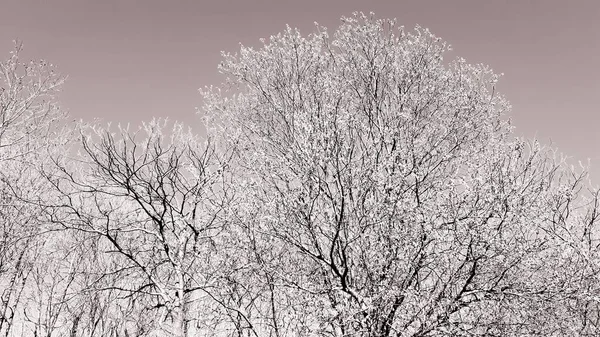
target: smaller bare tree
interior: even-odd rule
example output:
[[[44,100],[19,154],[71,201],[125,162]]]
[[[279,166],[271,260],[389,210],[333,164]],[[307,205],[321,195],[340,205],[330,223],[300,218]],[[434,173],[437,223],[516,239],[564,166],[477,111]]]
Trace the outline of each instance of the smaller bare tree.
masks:
[[[155,319],[161,329],[173,336],[186,336],[190,328],[203,325],[207,313],[203,311],[206,302],[213,302],[210,288],[214,285],[220,264],[219,251],[224,239],[225,224],[222,220],[231,199],[229,185],[225,173],[229,160],[215,151],[210,141],[203,142],[178,123],[168,134],[164,134],[167,121],[153,120],[135,132],[119,127],[117,134],[98,127],[82,130],[82,152],[79,158],[81,163],[76,170],[58,157],[55,162],[63,174],[48,177],[62,197],[50,216],[53,222],[62,228],[98,237],[97,248],[102,257],[104,270],[90,284],[90,292],[116,292],[128,307],[136,307],[135,315],[160,313],[160,319]]]

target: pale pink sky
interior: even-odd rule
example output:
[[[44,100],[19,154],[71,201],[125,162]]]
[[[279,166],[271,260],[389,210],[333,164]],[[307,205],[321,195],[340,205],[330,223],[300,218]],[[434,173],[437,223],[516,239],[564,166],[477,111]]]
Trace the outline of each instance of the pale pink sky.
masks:
[[[577,160],[592,159],[593,177],[600,179],[600,132],[596,132],[600,117],[597,99],[600,95],[600,1],[596,0],[436,0],[372,0],[368,1],[346,0],[222,0],[218,1],[184,0],[54,0],[50,1],[2,0],[0,7],[0,58],[7,58],[14,38],[24,41],[26,58],[45,58],[70,77],[61,96],[62,105],[76,118],[90,119],[100,117],[107,121],[137,123],[157,115],[198,125],[195,107],[201,104],[198,88],[222,82],[217,70],[221,50],[237,52],[240,42],[246,45],[259,45],[259,38],[275,34],[289,25],[307,33],[312,30],[314,20],[332,30],[339,24],[339,18],[355,11],[374,12],[379,17],[397,18],[400,25],[410,28],[419,23],[454,46],[453,56],[462,56],[472,63],[484,63],[505,74],[498,88],[513,104],[512,116],[518,135],[535,136],[545,142],[551,139],[554,145]]]

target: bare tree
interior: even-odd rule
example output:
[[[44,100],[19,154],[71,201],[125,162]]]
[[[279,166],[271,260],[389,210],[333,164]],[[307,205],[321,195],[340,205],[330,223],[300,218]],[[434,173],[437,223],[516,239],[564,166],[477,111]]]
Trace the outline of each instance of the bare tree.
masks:
[[[55,152],[65,141],[64,114],[58,107],[55,101],[55,97],[65,79],[56,73],[53,66],[44,61],[23,62],[19,57],[22,47],[18,42],[9,59],[0,63],[0,265],[0,335],[8,336],[16,322],[22,323],[23,300],[32,271],[37,268],[36,262],[44,252],[44,243],[41,235],[43,231],[39,217],[41,213],[41,209],[25,200],[45,198],[49,192],[47,185],[38,173],[42,162],[50,153]]]
[[[393,22],[356,13],[346,18],[332,36],[321,26],[307,38],[290,28],[268,40],[258,49],[243,47],[238,55],[227,54],[219,69],[229,78],[223,88],[203,90],[211,132],[220,135],[224,146],[237,150],[235,163],[236,185],[243,186],[246,197],[235,204],[237,223],[248,239],[244,249],[254,272],[236,281],[255,292],[248,307],[253,311],[255,331],[277,336],[510,336],[597,335],[598,280],[597,191],[587,188],[586,172],[568,167],[564,158],[539,144],[515,139],[508,119],[509,103],[494,90],[498,78],[487,66],[467,64],[462,58],[448,63],[442,57],[450,47],[422,27],[408,33]]]
[[[212,288],[221,273],[220,251],[226,243],[226,224],[223,219],[231,199],[226,172],[228,162],[226,157],[216,152],[210,141],[203,142],[179,124],[175,124],[169,135],[165,133],[166,121],[157,120],[146,124],[135,133],[121,127],[116,134],[101,128],[92,128],[82,131],[82,151],[77,168],[58,158],[55,162],[63,174],[48,177],[62,196],[50,214],[52,220],[58,227],[96,237],[96,249],[103,262],[91,275],[98,275],[95,279],[88,279],[88,291],[93,293],[114,292],[126,308],[132,309],[130,323],[125,324],[119,334],[143,335],[157,329],[174,336],[186,336],[211,320]],[[130,327],[142,321],[148,317],[146,326]]]

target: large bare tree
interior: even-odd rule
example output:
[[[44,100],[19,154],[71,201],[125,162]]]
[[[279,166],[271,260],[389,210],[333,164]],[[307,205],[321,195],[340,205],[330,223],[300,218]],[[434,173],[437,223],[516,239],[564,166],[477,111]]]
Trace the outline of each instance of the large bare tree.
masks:
[[[248,310],[255,312],[254,331],[277,336],[507,336],[598,335],[598,278],[597,191],[589,188],[585,171],[569,167],[563,157],[533,141],[516,140],[508,118],[509,104],[494,88],[498,78],[487,66],[468,64],[464,59],[443,60],[449,46],[422,27],[408,32],[393,22],[355,13],[331,34],[322,26],[306,37],[290,27],[256,48],[242,47],[238,54],[225,54],[220,70],[228,77],[223,87],[203,90],[210,131],[221,136],[223,146],[236,149],[236,184],[244,187],[246,198],[236,204],[237,223],[247,234],[246,255],[255,271],[249,279],[237,281],[255,292]]]

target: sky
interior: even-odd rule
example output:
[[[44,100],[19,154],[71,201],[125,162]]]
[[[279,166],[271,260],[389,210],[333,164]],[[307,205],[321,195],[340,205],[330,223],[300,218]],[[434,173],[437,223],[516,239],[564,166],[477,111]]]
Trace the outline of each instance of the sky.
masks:
[[[0,0],[0,59],[7,59],[16,38],[24,43],[23,56],[27,59],[44,59],[54,64],[68,79],[59,98],[61,104],[74,118],[136,124],[158,116],[181,121],[200,131],[200,118],[194,111],[202,104],[198,89],[208,85],[219,85],[224,79],[217,69],[222,51],[237,52],[240,44],[260,47],[259,39],[278,34],[288,24],[306,34],[313,31],[315,21],[332,31],[339,25],[341,16],[349,16],[353,11],[373,12],[379,18],[396,18],[399,25],[411,29],[418,23],[452,45],[453,51],[448,57],[464,57],[468,62],[488,64],[496,73],[504,73],[497,88],[512,104],[511,118],[518,136],[535,137],[569,155],[574,162],[591,160],[591,172],[594,183],[600,182],[600,134],[597,130],[600,114],[597,101],[600,94],[600,0],[368,0],[234,0],[205,1],[201,0],[37,0]]]

